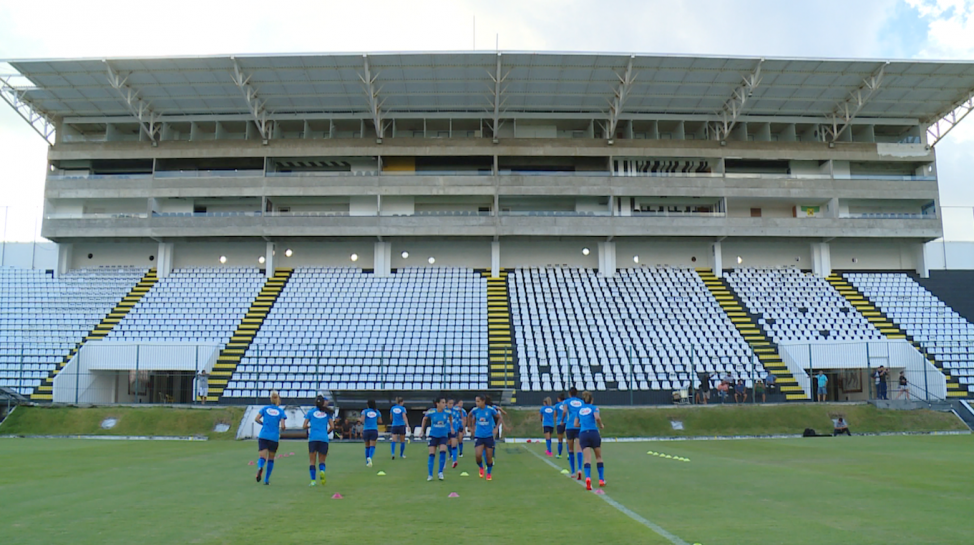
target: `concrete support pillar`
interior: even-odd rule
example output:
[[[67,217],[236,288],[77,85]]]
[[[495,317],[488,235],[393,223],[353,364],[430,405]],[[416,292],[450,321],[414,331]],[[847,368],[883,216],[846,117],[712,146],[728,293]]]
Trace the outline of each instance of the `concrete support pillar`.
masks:
[[[917,275],[924,279],[929,278],[929,268],[925,254],[925,243],[919,243],[915,245],[916,258],[916,271]]]
[[[55,270],[56,277],[65,274],[70,270],[73,256],[73,243],[58,243],[58,256],[57,267]]]
[[[391,276],[391,243],[387,242],[376,242],[374,246],[374,275],[378,277],[386,277]]]
[[[272,242],[267,242],[264,256],[265,258],[265,276],[269,278],[273,276],[275,272],[275,263],[276,243]]]
[[[722,254],[721,241],[711,243],[711,262],[713,274],[718,278],[722,278]]]
[[[491,244],[491,278],[499,278],[500,268],[500,241],[493,241]]]
[[[828,217],[835,218],[840,218],[839,207],[839,198],[832,198],[829,202],[829,212]]]
[[[831,266],[830,245],[826,242],[821,243],[811,243],[812,266],[812,270],[815,275],[823,278],[828,277],[831,273]]]
[[[599,275],[603,277],[613,277],[617,271],[616,262],[616,247],[614,242],[598,242],[599,271]]]
[[[161,279],[167,277],[173,271],[174,247],[174,243],[159,242],[156,258],[157,267],[157,277]]]

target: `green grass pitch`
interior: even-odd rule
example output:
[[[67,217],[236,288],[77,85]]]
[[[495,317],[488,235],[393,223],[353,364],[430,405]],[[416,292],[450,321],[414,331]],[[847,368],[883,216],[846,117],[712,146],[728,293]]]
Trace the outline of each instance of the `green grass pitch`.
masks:
[[[325,487],[309,488],[306,442],[282,442],[282,452],[296,454],[278,461],[269,487],[254,483],[256,442],[180,442],[0,439],[0,498],[0,540],[4,543],[339,543],[627,543],[669,543],[528,452],[542,453],[544,446],[501,444],[493,482],[479,480],[470,444],[458,469],[446,469],[446,482],[426,482],[426,446],[410,443],[405,460],[390,461],[388,443],[378,444],[374,468],[365,468],[361,445],[333,444]],[[762,440],[605,443],[607,496],[688,543],[716,544],[759,543],[969,543],[974,541],[971,492],[974,487],[973,436],[904,436]],[[689,463],[647,455],[650,450],[691,459]],[[567,468],[566,459],[552,461]],[[330,499],[337,491],[344,499]]]

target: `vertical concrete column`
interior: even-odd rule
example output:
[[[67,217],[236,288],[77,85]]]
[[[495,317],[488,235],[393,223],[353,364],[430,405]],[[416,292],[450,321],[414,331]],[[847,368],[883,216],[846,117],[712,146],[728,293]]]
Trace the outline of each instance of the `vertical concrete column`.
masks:
[[[599,275],[603,277],[614,277],[616,270],[616,247],[614,242],[598,242],[599,262]]]
[[[721,278],[722,276],[722,252],[721,241],[711,243],[711,258],[712,272],[716,277]]]
[[[391,243],[387,242],[376,242],[374,246],[374,274],[378,277],[386,277],[391,276]]]
[[[491,244],[491,278],[499,278],[500,268],[500,241],[493,241]]]
[[[929,278],[929,268],[925,254],[925,243],[919,243],[915,245],[916,258],[916,273],[922,278]]]
[[[811,243],[812,267],[813,274],[820,277],[828,277],[831,273],[830,245],[826,242],[821,243]]]
[[[156,258],[157,267],[157,277],[161,279],[167,277],[173,271],[174,243],[159,242]]]
[[[273,276],[275,271],[275,261],[276,243],[272,242],[266,242],[265,256],[265,275],[268,279]]]
[[[71,264],[73,256],[73,243],[58,243],[58,256],[57,267],[55,271],[57,277],[67,273],[71,268]]]

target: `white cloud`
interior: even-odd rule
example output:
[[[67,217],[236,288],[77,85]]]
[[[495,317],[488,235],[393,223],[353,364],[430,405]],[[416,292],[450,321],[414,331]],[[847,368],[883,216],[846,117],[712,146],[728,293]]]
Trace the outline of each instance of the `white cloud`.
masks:
[[[928,21],[928,29],[927,42],[920,55],[926,58],[953,59],[969,59],[974,57],[974,0],[905,0],[908,4],[916,10],[921,17]]]

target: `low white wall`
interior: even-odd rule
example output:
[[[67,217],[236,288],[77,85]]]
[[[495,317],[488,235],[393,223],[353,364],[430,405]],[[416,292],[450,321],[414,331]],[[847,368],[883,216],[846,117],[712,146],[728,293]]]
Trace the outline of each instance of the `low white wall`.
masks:
[[[934,399],[941,400],[946,398],[946,377],[905,339],[870,342],[853,342],[779,343],[779,353],[789,370],[793,374],[807,396],[812,397],[812,378],[808,371],[813,375],[819,370],[856,369],[874,370],[881,365],[891,369],[888,383],[890,392],[895,392],[894,384],[897,376],[892,370],[904,370],[910,384],[910,392],[914,399]]]
[[[93,341],[85,344],[53,380],[53,401],[57,403],[104,403],[127,402],[132,400],[125,382],[127,378],[124,371],[185,371],[196,372],[201,369],[211,372],[219,353],[220,346],[188,343],[182,344],[144,344],[103,341]]]

